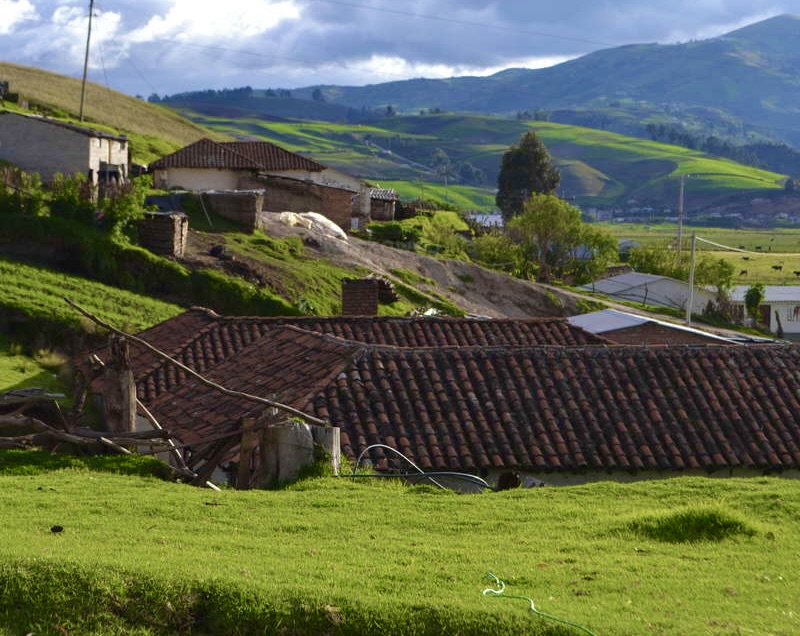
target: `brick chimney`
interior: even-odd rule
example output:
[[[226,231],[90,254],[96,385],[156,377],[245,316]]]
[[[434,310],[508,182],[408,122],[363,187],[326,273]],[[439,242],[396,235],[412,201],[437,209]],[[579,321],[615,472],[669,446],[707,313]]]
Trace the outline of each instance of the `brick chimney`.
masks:
[[[378,313],[378,303],[380,284],[377,279],[366,278],[364,279],[344,279],[342,282],[342,314],[346,316],[376,316]]]

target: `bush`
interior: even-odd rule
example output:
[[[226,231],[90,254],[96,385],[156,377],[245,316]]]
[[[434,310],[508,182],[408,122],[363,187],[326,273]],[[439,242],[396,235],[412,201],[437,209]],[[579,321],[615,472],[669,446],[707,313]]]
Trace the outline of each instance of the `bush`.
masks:
[[[421,235],[421,229],[414,227],[405,227],[401,224],[397,222],[389,222],[385,223],[370,223],[367,227],[371,234],[373,240],[383,243],[402,243],[417,242]]]

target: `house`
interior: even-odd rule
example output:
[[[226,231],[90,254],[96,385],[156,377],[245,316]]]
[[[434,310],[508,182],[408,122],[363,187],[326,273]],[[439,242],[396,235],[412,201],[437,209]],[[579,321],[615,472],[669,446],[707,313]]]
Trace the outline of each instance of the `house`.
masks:
[[[49,118],[0,110],[0,159],[11,163],[26,171],[39,173],[45,182],[52,180],[56,173],[67,175],[78,173],[86,175],[91,183],[96,184],[109,181],[123,181],[128,178],[129,148],[128,138]]]
[[[370,216],[373,221],[391,221],[395,220],[396,204],[398,200],[398,195],[394,189],[374,187],[370,189]]]
[[[522,321],[398,319],[302,318],[224,318],[195,309],[142,333],[143,337],[209,379],[231,389],[275,398],[340,428],[342,452],[352,459],[373,443],[389,444],[425,469],[465,471],[496,479],[501,472],[515,471],[550,484],[577,483],[599,479],[629,480],[691,474],[800,476],[800,348],[788,345],[617,346],[591,341],[592,336],[562,320]],[[134,363],[138,397],[162,424],[195,452],[227,438],[234,453],[243,418],[260,417],[264,406],[223,394],[148,352]],[[392,459],[378,450],[370,457],[378,470],[390,469]],[[561,344],[529,343],[543,334],[553,334]]]
[[[600,293],[614,299],[685,310],[689,295],[689,288],[688,283],[665,276],[634,272],[631,272],[601,279],[580,287],[594,293]],[[716,300],[716,295],[707,289],[695,287],[692,312],[698,314],[704,311],[708,303]]]
[[[152,163],[150,167],[156,187],[166,189],[183,189],[193,191],[267,190],[263,206],[264,211],[319,212],[347,231],[353,226],[353,219],[369,219],[371,201],[369,186],[357,178],[265,141],[216,142],[209,139],[202,139]]]
[[[766,325],[772,333],[777,333],[782,330],[783,334],[788,337],[800,337],[800,286],[764,286],[764,298],[760,306],[760,322]],[[731,304],[737,309],[737,317],[743,321],[746,315],[744,299],[749,286],[735,286],[730,293]]]
[[[640,345],[675,344],[695,345],[704,344],[740,344],[741,340],[728,338],[694,328],[641,315],[610,309],[597,311],[565,318],[569,323],[618,344],[636,344]]]

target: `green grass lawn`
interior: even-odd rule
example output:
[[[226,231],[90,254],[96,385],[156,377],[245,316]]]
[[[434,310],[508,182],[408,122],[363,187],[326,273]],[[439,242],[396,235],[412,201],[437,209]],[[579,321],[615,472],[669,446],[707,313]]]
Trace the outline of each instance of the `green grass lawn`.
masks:
[[[332,477],[307,481],[280,491],[215,492],[149,479],[92,472],[77,468],[35,474],[17,467],[0,478],[0,509],[5,512],[0,558],[0,633],[73,634],[277,633],[294,634],[576,634],[580,632],[531,614],[526,601],[483,597],[489,571],[506,581],[508,593],[531,597],[539,610],[585,626],[599,636],[766,634],[788,636],[800,631],[800,613],[795,609],[800,545],[800,483],[776,478],[728,479],[684,478],[626,484],[611,483],[466,495]]]

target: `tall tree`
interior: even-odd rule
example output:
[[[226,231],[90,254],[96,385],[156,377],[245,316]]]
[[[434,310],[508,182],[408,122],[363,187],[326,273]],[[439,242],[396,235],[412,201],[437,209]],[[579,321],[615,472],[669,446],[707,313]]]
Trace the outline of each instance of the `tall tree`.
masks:
[[[546,283],[556,277],[571,275],[583,280],[591,278],[595,273],[603,270],[608,262],[617,256],[617,242],[609,233],[599,228],[582,223],[580,210],[554,195],[533,193],[524,204],[523,213],[513,218],[507,225],[510,237],[520,246],[522,261],[521,265],[522,275],[527,276],[532,264],[538,265],[537,280]]]
[[[560,183],[560,174],[543,143],[533,131],[528,131],[520,140],[518,144],[510,148],[503,156],[498,181],[498,191],[496,197],[496,203],[506,221],[522,213],[524,204],[534,193],[545,194],[553,194]]]

